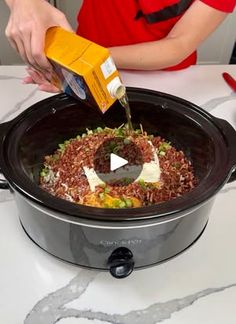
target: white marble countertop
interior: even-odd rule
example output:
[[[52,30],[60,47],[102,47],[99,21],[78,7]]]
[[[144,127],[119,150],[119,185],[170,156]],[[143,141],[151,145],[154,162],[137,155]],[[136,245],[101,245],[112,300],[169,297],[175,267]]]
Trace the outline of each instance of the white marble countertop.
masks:
[[[218,195],[210,215],[210,220],[202,236],[191,249],[166,263],[150,268],[133,272],[131,276],[122,280],[116,280],[107,273],[87,270],[63,262],[46,253],[30,241],[21,227],[18,219],[16,206],[9,192],[0,190],[0,324],[90,324],[112,323],[127,324],[154,324],[158,323],[173,324],[236,324],[236,257],[235,253],[236,239],[236,182],[225,186]],[[180,96],[201,106],[217,116],[224,118],[236,127],[236,96],[224,81],[221,75],[223,71],[229,71],[236,79],[236,66],[196,66],[180,72],[123,72],[123,80],[128,85],[153,89]],[[38,91],[34,85],[28,86],[21,84],[21,79],[25,74],[23,66],[0,66],[0,122],[11,119],[25,108],[49,95]]]

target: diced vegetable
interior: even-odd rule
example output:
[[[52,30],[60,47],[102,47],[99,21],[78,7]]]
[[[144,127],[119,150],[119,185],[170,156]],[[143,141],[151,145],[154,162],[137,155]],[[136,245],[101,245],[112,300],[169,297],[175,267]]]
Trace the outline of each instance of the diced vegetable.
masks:
[[[141,178],[138,182],[138,183],[142,189],[146,189],[147,187],[145,181],[142,179]]]
[[[170,143],[168,142],[164,142],[160,144],[159,149],[158,147],[159,152],[165,152],[172,147]]]
[[[126,145],[131,143],[131,140],[129,138],[125,138],[124,141],[125,146]]]
[[[126,207],[131,208],[133,205],[132,200],[128,198],[124,198],[125,203]]]

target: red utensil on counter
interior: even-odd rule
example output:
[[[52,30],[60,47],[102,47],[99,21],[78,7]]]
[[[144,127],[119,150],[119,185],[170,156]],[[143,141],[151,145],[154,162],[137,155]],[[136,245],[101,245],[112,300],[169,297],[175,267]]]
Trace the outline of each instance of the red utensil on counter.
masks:
[[[229,73],[225,72],[223,73],[222,74],[222,75],[227,84],[235,91],[236,91],[236,81]]]

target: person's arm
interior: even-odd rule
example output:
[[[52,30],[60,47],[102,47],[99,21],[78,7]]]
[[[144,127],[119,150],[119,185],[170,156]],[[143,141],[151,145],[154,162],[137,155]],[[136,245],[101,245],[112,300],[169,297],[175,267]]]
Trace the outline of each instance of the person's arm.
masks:
[[[110,48],[111,54],[118,68],[125,69],[150,70],[156,70],[177,65],[192,53],[221,23],[227,15],[227,14],[211,7],[198,0],[196,0],[181,18],[166,37],[161,40],[132,45],[115,47]]]
[[[45,34],[48,28],[55,26],[59,26],[72,31],[71,27],[63,13],[51,5],[45,0],[4,0],[9,7],[10,11],[10,15],[7,27],[5,32],[8,39],[13,48],[15,48],[21,56],[25,63],[38,69],[43,70],[50,71],[51,67],[44,54],[44,48]]]

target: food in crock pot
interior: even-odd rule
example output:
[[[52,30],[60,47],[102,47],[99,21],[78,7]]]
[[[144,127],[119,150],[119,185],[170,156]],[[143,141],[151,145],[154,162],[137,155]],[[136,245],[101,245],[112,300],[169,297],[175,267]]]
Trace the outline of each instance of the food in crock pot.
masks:
[[[185,156],[183,152],[176,149],[168,142],[158,136],[149,135],[141,129],[137,129],[131,135],[125,126],[120,127],[112,129],[107,127],[103,128],[99,127],[94,130],[87,129],[87,133],[79,135],[75,138],[70,139],[59,145],[58,149],[51,155],[45,157],[44,165],[40,173],[40,186],[54,196],[65,199],[72,202],[89,206],[105,208],[127,208],[138,207],[156,204],[176,198],[193,189],[197,183],[191,163]],[[98,161],[101,157],[96,155],[98,150],[104,142],[111,140],[109,155],[112,152],[117,155],[117,148],[129,155],[129,164],[136,166],[142,163],[143,167],[143,170],[138,178],[134,179],[127,177],[115,181],[107,182],[103,182],[96,174],[94,167],[95,156]],[[132,142],[140,150],[142,157],[142,162],[137,160],[139,160],[136,153],[132,151],[134,146],[129,146]],[[100,172],[109,173],[108,163],[100,166]],[[102,150],[100,154],[106,154]]]

